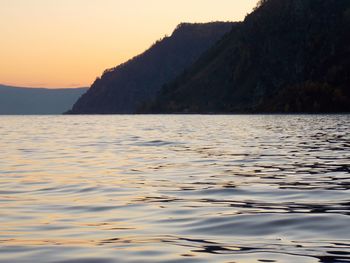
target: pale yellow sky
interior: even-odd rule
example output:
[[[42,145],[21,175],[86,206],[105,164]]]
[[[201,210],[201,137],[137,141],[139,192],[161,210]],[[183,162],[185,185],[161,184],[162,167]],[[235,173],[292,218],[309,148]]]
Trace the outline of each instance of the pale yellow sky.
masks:
[[[240,21],[252,10],[258,0],[0,0],[0,83],[18,86],[43,87],[68,87],[89,86],[105,69],[113,67],[146,50],[152,44],[166,34],[170,35],[179,22]]]

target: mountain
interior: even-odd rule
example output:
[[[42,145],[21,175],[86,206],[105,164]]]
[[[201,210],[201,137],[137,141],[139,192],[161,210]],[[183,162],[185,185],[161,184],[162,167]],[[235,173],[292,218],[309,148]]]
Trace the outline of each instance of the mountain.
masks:
[[[73,104],[87,89],[85,88],[63,89],[26,88],[23,88],[0,85],[0,115],[4,115],[6,114],[13,115],[17,114],[21,115],[38,114],[60,114],[71,108]]]
[[[190,67],[184,73],[179,75],[176,79],[165,84],[156,99],[140,108],[139,112],[156,113],[193,113],[278,112],[317,112],[350,112],[350,0],[262,0],[254,11],[246,17],[244,21],[221,39],[216,45],[206,52]]]
[[[134,113],[138,107],[148,100],[153,99],[164,83],[169,81],[181,73],[184,69],[192,64],[200,55],[217,41],[236,24],[227,22],[214,22],[203,24],[194,24],[184,23],[179,25],[175,30],[170,37],[166,37],[158,41],[142,54],[116,67],[105,71],[102,76],[96,80],[88,91],[79,99],[68,113],[73,114],[102,114],[125,113]]]

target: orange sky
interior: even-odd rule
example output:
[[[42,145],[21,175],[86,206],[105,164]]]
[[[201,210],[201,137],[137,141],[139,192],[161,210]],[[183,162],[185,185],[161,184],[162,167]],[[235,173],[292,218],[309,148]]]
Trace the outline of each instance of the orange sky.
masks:
[[[256,4],[258,0],[0,0],[0,83],[17,86],[44,87],[67,87],[90,86],[96,77],[101,75],[104,70],[115,66],[142,52],[157,40],[166,34],[170,35],[174,28],[181,22],[237,21],[243,19],[252,9]]]

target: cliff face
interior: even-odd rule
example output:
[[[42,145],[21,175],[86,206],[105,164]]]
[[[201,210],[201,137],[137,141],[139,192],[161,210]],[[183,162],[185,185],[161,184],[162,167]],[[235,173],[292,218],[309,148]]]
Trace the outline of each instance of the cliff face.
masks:
[[[156,42],[153,46],[142,54],[115,68],[106,70],[102,76],[96,80],[88,91],[79,99],[68,113],[75,114],[102,114],[125,113],[134,113],[137,108],[145,102],[153,99],[164,83],[168,82],[184,71],[185,68],[189,66],[206,50],[216,42],[235,25],[234,23],[214,22],[205,24],[180,24],[170,37],[166,37],[161,40]]]
[[[247,16],[244,22],[239,25],[202,56],[198,61],[185,72],[172,81],[164,85],[159,96],[152,102],[140,108],[141,112],[167,113],[246,112],[339,112],[350,111],[350,0],[263,0],[253,13]]]

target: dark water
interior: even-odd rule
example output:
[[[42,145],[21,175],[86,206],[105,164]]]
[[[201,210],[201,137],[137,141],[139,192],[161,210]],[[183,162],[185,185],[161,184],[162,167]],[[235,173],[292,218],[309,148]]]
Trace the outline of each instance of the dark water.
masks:
[[[350,262],[350,115],[325,116],[98,116],[4,117],[0,118],[0,262],[94,263],[127,262],[305,262]]]

